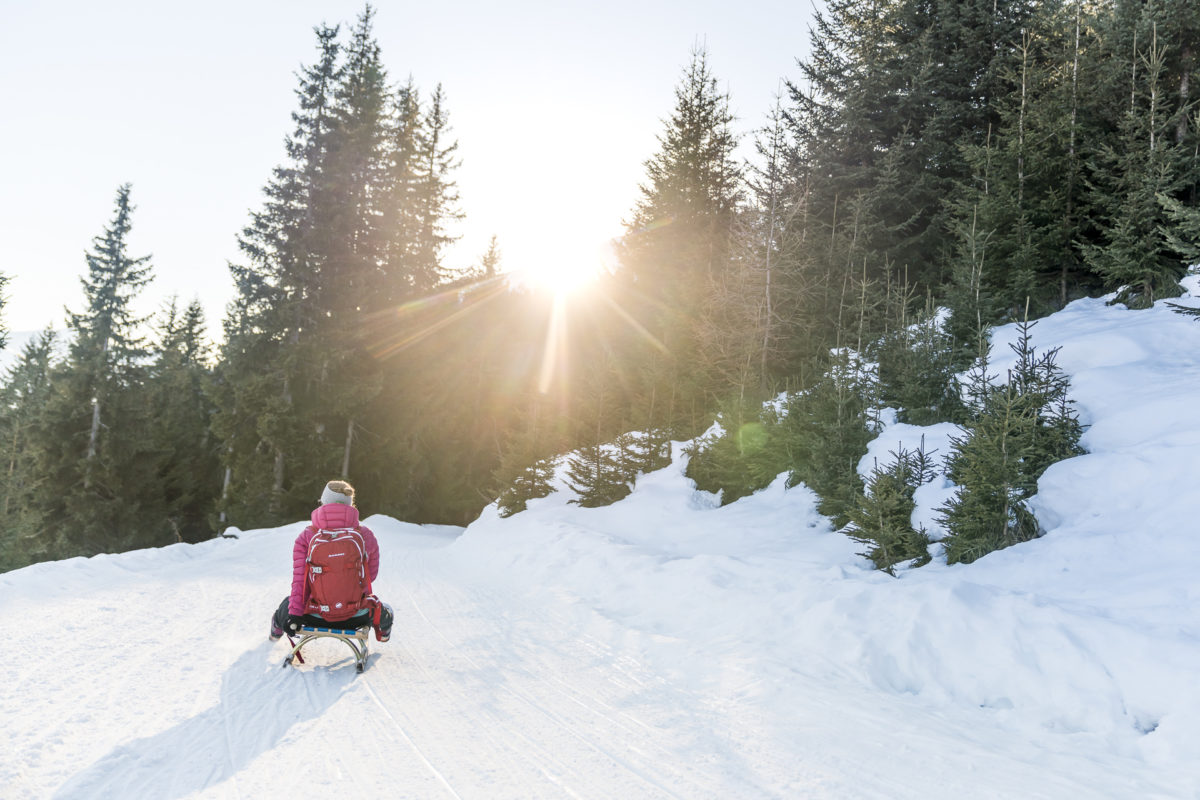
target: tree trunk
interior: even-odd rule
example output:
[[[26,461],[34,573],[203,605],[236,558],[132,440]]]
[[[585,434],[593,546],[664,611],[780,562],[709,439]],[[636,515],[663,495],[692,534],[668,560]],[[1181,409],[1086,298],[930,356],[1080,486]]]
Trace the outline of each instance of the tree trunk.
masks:
[[[352,444],[354,431],[354,420],[350,420],[348,424],[341,474],[343,479],[348,479]]]
[[[1194,57],[1194,52],[1190,44],[1184,44],[1181,57],[1182,71],[1180,82],[1180,98],[1179,107],[1183,109],[1187,108],[1189,97],[1189,79]],[[1187,134],[1188,118],[1187,113],[1181,113],[1176,128],[1175,138],[1177,144],[1182,144]]]
[[[1078,81],[1080,41],[1081,6],[1082,0],[1077,0],[1075,11],[1075,30],[1072,72],[1071,108],[1068,161],[1068,181],[1066,201],[1066,229],[1071,230],[1074,211],[1074,194],[1077,174],[1076,163],[1076,140],[1078,105]],[[1060,306],[1064,308],[1067,303],[1068,259],[1063,257],[1060,275]]]
[[[282,511],[282,500],[284,481],[284,451],[280,448],[276,448],[273,470],[273,482],[271,502],[271,512],[278,513]]]

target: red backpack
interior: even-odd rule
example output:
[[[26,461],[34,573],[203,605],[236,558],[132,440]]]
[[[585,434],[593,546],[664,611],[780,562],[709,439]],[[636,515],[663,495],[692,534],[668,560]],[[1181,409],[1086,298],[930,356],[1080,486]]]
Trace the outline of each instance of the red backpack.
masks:
[[[363,609],[372,607],[371,583],[368,571],[368,557],[363,537],[357,528],[319,529],[310,540],[307,559],[309,598],[303,613],[317,615],[330,622],[344,621]]]

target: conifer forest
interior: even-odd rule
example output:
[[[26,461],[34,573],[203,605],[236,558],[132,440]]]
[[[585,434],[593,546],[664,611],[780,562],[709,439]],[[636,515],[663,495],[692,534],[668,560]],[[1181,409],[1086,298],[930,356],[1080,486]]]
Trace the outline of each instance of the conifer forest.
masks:
[[[0,380],[0,571],[46,560],[209,539],[231,529],[271,527],[307,518],[328,479],[347,478],[358,490],[363,510],[417,523],[465,524],[493,501],[509,516],[552,490],[552,471],[562,468],[582,505],[604,505],[623,498],[640,475],[667,464],[672,440],[689,442],[689,478],[727,503],[765,487],[782,473],[817,492],[821,508],[881,570],[928,560],[928,536],[910,525],[912,495],[933,459],[944,460],[959,493],[943,509],[948,561],[966,561],[1040,535],[1027,503],[1047,466],[1078,453],[1081,429],[1054,354],[1030,343],[1037,319],[1081,297],[1115,293],[1115,301],[1137,309],[1179,293],[1178,281],[1200,256],[1200,2],[1174,0],[828,0],[813,24],[810,47],[748,143],[735,137],[716,52],[683,52],[675,93],[609,269],[583,291],[566,293],[510,281],[501,237],[468,269],[451,269],[444,254],[462,224],[451,91],[407,81],[403,55],[380,52],[369,6],[350,24],[316,27],[310,61],[297,73],[291,130],[237,239],[240,256],[228,269],[237,293],[220,320],[207,319],[199,303],[172,303],[152,319],[136,316],[132,304],[159,266],[127,245],[137,221],[137,187],[123,183],[89,247],[62,331],[47,330],[24,345]],[[898,452],[863,481],[856,469],[884,407],[919,425],[953,421],[962,429],[949,453]],[[990,373],[988,328],[1011,321],[1023,325],[1014,370]]]

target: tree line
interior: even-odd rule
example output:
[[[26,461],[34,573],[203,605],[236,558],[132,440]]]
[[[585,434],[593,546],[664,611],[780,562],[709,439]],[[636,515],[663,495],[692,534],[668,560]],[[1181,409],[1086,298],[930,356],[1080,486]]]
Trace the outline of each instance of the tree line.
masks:
[[[317,27],[315,60],[300,71],[287,149],[242,233],[220,348],[210,353],[202,309],[172,303],[153,321],[134,318],[129,305],[153,274],[150,262],[126,252],[133,209],[128,185],[119,188],[113,217],[88,253],[82,310],[70,313],[65,357],[49,330],[28,344],[4,379],[0,403],[1,569],[46,559],[207,538],[227,528],[278,525],[307,516],[329,477],[344,476],[359,486],[367,510],[419,522],[465,523],[497,497],[504,514],[549,491],[553,460],[564,453],[570,482],[585,505],[612,502],[668,457],[670,440],[692,440],[719,419],[719,432],[693,441],[689,475],[730,502],[785,472],[819,492],[823,511],[868,543],[868,553],[882,568],[922,556],[922,533],[895,522],[926,469],[921,454],[899,453],[865,485],[855,472],[883,403],[921,425],[947,419],[965,426],[950,471],[965,489],[945,514],[961,539],[950,557],[962,561],[1035,534],[1021,506],[1044,466],[1077,451],[1078,431],[1052,358],[1028,352],[1016,374],[963,394],[955,376],[972,367],[986,376],[988,326],[1032,319],[1102,290],[1137,308],[1174,294],[1189,261],[1200,257],[1200,139],[1194,89],[1200,10],[1185,0],[1054,1],[831,0],[813,22],[812,50],[753,136],[754,157],[741,161],[729,102],[702,50],[686,66],[617,251],[618,265],[584,296],[557,300],[504,281],[496,241],[472,271],[448,271],[443,253],[461,216],[454,174],[459,163],[444,94],[389,80],[367,7],[353,28]],[[548,335],[567,320],[572,335],[556,343],[559,371],[547,371]],[[994,413],[1025,426],[994,427]],[[1028,458],[994,459],[1025,446]]]

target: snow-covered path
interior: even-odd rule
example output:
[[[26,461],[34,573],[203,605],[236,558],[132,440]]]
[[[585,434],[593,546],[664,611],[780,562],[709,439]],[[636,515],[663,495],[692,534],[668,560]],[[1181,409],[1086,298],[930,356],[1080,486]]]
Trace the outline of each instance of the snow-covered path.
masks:
[[[359,677],[341,644],[317,642],[305,667],[280,669],[284,646],[265,642],[266,619],[281,593],[295,526],[210,543],[41,565],[0,578],[6,618],[63,620],[9,640],[0,700],[9,745],[0,759],[0,798],[270,798],[346,790],[364,796],[428,798],[572,798],[953,797],[1174,796],[1136,763],[1098,765],[1086,748],[1045,752],[1037,742],[1003,741],[1003,730],[981,717],[812,676],[743,652],[735,641],[699,643],[637,630],[553,589],[526,586],[453,547],[456,529],[423,529],[375,516],[384,554],[379,585],[398,613],[393,641],[372,646],[371,666]]]
[[[246,534],[246,538],[25,569],[5,586],[5,617],[63,619],[62,624],[18,637],[25,646],[6,659],[8,675],[0,698],[11,748],[0,762],[0,797],[286,797],[302,779],[307,791],[340,788],[399,797],[652,797],[761,796],[773,793],[745,765],[724,763],[737,749],[721,743],[754,733],[732,729],[718,707],[704,711],[688,687],[676,687],[629,655],[619,636],[609,642],[579,630],[562,608],[539,607],[495,586],[466,586],[435,551],[454,535],[374,518],[384,549],[381,583],[398,614],[392,642],[374,644],[369,669],[358,677],[342,645],[322,641],[310,646],[307,666],[281,670],[284,645],[266,643],[264,626],[276,596],[262,589],[286,578],[284,557],[296,529]],[[46,571],[69,580],[38,597],[21,597],[21,584],[47,589]],[[46,659],[38,659],[31,647],[44,641]],[[774,782],[793,770],[777,763]]]

